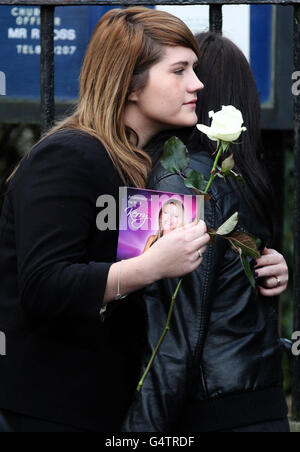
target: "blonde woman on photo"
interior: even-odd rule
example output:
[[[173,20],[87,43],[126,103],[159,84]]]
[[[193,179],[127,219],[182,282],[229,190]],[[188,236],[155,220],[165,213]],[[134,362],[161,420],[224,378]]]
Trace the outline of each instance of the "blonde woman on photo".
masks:
[[[145,252],[161,238],[170,232],[185,225],[184,212],[184,206],[182,202],[175,199],[171,199],[164,203],[164,204],[160,210],[158,219],[159,227],[158,231],[156,235],[151,235],[148,239],[144,251]]]

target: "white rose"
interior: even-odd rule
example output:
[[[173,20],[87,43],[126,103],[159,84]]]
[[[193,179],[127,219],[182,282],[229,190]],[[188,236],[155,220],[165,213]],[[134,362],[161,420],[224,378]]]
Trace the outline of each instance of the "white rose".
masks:
[[[243,123],[243,116],[239,110],[232,106],[222,106],[222,110],[218,112],[214,113],[214,111],[209,112],[209,116],[212,120],[211,127],[201,124],[197,125],[198,130],[199,130],[208,136],[211,140],[216,141],[221,140],[219,141],[231,142],[236,141],[240,136],[242,132],[247,130],[246,127],[242,127]]]

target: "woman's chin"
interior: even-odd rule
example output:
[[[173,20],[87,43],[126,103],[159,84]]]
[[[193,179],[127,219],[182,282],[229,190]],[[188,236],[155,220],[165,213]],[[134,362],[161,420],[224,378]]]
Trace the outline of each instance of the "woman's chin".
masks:
[[[177,129],[187,127],[194,127],[196,126],[198,122],[198,118],[196,114],[194,115],[186,115],[177,121],[172,122],[166,124],[165,123],[163,128],[162,126],[162,130],[166,130]]]
[[[196,126],[198,122],[198,118],[196,114],[191,117],[185,117],[179,125],[178,123],[178,127],[192,127]]]

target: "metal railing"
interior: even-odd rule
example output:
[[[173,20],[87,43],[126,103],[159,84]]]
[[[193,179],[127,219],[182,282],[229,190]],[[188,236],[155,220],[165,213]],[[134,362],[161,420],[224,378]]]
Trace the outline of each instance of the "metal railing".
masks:
[[[54,12],[56,6],[110,5],[117,6],[123,6],[144,5],[148,6],[171,5],[210,5],[210,30],[221,33],[223,20],[222,11],[222,5],[252,5],[256,4],[263,5],[292,5],[294,9],[294,71],[300,71],[300,0],[160,0],[156,1],[152,0],[46,0],[0,0],[0,5],[39,6],[41,7],[41,124],[43,132],[48,129],[54,124],[55,111],[54,88]],[[300,96],[294,96],[294,148],[295,164],[294,168],[295,186],[294,231],[294,331],[300,331]],[[294,357],[293,370],[293,419],[300,422],[300,357]]]

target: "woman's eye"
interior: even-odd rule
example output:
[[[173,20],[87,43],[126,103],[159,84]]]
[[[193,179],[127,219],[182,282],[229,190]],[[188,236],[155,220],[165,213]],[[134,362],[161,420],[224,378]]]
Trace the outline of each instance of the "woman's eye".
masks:
[[[182,75],[184,71],[184,69],[180,69],[180,70],[175,71],[175,74],[180,75]]]

